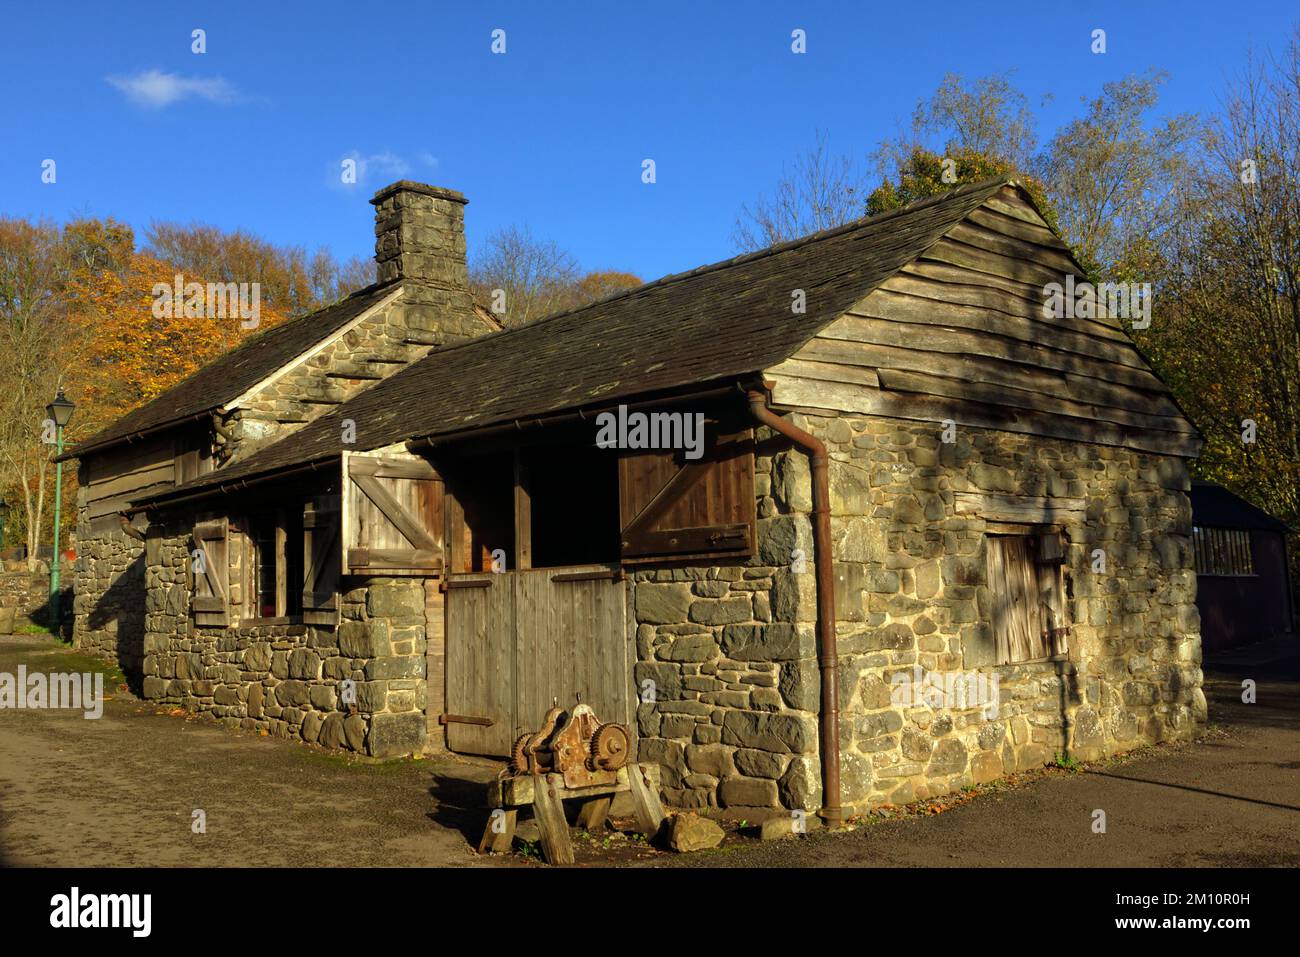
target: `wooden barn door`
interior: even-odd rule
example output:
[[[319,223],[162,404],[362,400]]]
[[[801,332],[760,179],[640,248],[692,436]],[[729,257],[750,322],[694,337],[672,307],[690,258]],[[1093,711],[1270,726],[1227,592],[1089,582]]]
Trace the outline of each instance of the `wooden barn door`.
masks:
[[[617,570],[602,566],[523,570],[515,573],[517,659],[516,725],[520,731],[533,730],[553,703],[567,708],[580,700],[593,707],[600,720],[628,723],[631,718],[625,619],[625,587]]]
[[[625,586],[616,570],[602,567],[542,569],[451,576],[447,584],[446,676],[448,748],[461,753],[505,756],[517,735],[536,728],[552,705],[571,706],[578,700],[591,705],[602,720],[629,723],[631,715],[626,636]],[[465,719],[491,719],[489,727]]]
[[[513,743],[516,676],[514,575],[486,573],[454,576],[448,580],[446,595],[446,680],[447,738],[449,750],[465,753],[505,757]],[[491,725],[466,722],[465,718],[491,720]]]

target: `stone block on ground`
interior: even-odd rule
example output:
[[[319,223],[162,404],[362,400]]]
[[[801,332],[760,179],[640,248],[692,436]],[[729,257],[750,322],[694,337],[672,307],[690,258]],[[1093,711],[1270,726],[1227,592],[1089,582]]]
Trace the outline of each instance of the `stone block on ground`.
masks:
[[[669,846],[677,852],[685,853],[717,847],[723,839],[724,833],[721,827],[711,820],[689,812],[680,812],[673,817],[669,826]]]

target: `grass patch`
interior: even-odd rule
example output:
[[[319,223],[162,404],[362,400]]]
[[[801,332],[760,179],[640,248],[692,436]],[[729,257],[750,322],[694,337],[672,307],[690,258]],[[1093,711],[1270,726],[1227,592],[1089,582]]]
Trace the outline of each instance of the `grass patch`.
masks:
[[[29,670],[36,670],[67,673],[96,673],[104,675],[106,689],[113,689],[126,682],[125,676],[117,666],[88,655],[60,642],[47,645],[14,649],[16,662],[26,664]]]
[[[1048,766],[1058,768],[1073,773],[1078,773],[1083,770],[1082,765],[1072,757],[1066,754],[1058,754]]]

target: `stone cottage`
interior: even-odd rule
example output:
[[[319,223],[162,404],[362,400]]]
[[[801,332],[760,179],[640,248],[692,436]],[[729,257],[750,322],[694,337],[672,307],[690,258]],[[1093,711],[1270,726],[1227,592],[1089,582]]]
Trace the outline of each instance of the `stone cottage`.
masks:
[[[61,458],[79,460],[77,515],[78,560],[74,572],[74,642],[91,652],[119,663],[128,675],[138,678],[143,661],[144,610],[144,525],[141,517],[127,518],[129,500],[177,485],[236,462],[260,446],[297,428],[433,349],[501,328],[489,312],[473,304],[469,294],[463,228],[464,196],[453,191],[399,181],[375,195],[378,282],[329,307],[270,328],[66,452]]]
[[[144,534],[144,694],[244,727],[384,756],[442,749],[504,758],[553,703],[588,702],[603,720],[630,723],[640,759],[660,763],[665,797],[678,807],[817,810],[830,821],[874,805],[931,796],[1069,755],[1083,760],[1189,734],[1204,715],[1186,467],[1201,440],[1115,318],[1085,293],[1081,268],[1018,184],[1002,178],[640,287],[518,329],[442,339],[428,354],[215,469],[130,495],[126,521]],[[465,299],[428,310],[428,331],[469,310]],[[1068,320],[1048,303],[1051,288],[1080,290]],[[396,232],[398,261],[419,230]]]

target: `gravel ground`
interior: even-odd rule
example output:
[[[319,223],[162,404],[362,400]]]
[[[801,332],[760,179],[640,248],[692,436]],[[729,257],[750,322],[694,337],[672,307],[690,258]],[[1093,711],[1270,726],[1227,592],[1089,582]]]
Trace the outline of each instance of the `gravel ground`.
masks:
[[[344,757],[285,741],[230,731],[203,719],[163,711],[132,697],[109,675],[104,717],[89,721],[69,711],[0,711],[0,864],[31,866],[538,866],[531,854],[481,859],[472,853],[483,826],[482,785],[495,774],[495,764],[468,759],[377,761]],[[840,830],[765,845],[733,827],[718,850],[679,857],[608,835],[575,838],[578,865],[746,867],[867,866],[1300,866],[1300,654],[1264,650],[1206,667],[1212,724],[1199,742],[1150,749],[1075,772],[1056,770],[1023,775],[958,799],[944,799]],[[13,673],[21,662],[31,670],[67,672],[100,667],[44,637],[0,638],[0,671]],[[1258,680],[1258,704],[1242,705],[1239,688],[1244,677]],[[1092,833],[1094,810],[1106,811],[1106,833]],[[194,810],[206,812],[206,833],[192,833]]]

